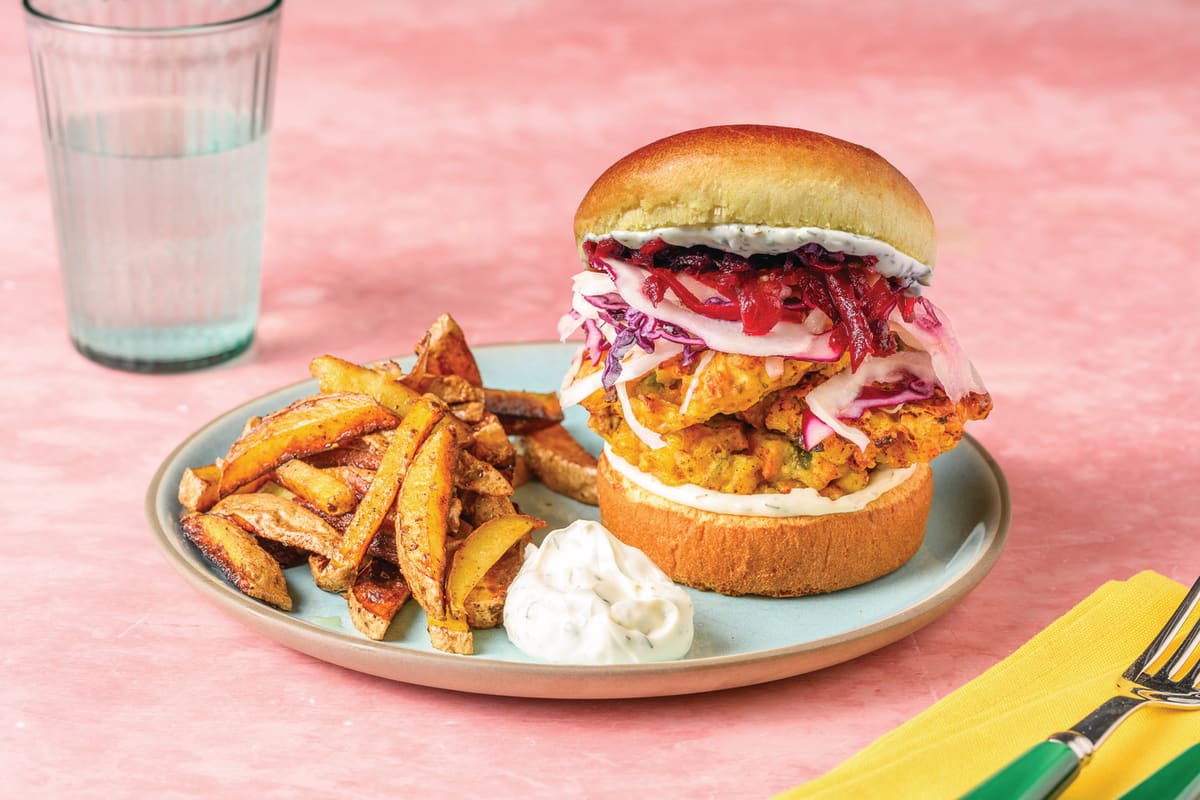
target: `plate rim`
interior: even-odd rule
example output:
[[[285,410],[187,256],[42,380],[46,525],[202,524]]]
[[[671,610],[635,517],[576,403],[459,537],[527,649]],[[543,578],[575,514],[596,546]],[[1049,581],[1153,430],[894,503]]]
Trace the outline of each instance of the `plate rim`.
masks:
[[[767,682],[830,667],[884,647],[925,626],[951,609],[989,574],[1003,550],[1012,524],[1011,496],[1007,480],[994,456],[967,432],[958,446],[972,448],[994,482],[999,506],[995,527],[985,526],[985,547],[966,569],[947,584],[876,621],[843,632],[805,642],[750,652],[635,665],[567,665],[503,660],[481,655],[468,656],[414,650],[319,626],[243,595],[209,570],[199,570],[183,552],[187,542],[177,532],[167,533],[159,513],[159,498],[163,495],[165,479],[184,450],[228,419],[277,395],[299,392],[316,381],[310,377],[260,394],[214,417],[179,442],[159,464],[145,492],[145,512],[157,547],[177,573],[218,608],[275,642],[325,662],[386,679],[436,688],[499,696],[552,699],[610,699],[667,696],[704,692]],[[549,341],[495,343],[473,346],[473,352],[519,348],[569,349],[578,345]],[[480,673],[488,673],[493,680],[481,684]],[[337,646],[332,654],[328,650],[330,637]]]

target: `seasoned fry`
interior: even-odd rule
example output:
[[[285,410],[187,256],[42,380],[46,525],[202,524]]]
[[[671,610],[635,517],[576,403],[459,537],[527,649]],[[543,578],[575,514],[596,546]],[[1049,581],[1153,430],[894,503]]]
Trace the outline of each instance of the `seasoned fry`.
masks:
[[[375,470],[355,466],[347,465],[345,466],[334,466],[325,468],[322,470],[349,487],[360,497],[368,491],[371,482],[374,478]]]
[[[483,382],[477,363],[466,341],[465,334],[449,314],[443,314],[433,324],[416,347],[417,360],[410,375],[447,376],[458,376],[473,386],[482,388]]]
[[[523,563],[525,547],[532,541],[527,534],[507,551],[486,573],[480,581],[467,596],[464,605],[468,623],[472,629],[484,629],[497,627],[503,624],[503,609],[508,590]]]
[[[515,463],[516,451],[506,432],[495,415],[486,413],[480,423],[471,426],[471,440],[470,449],[473,455],[493,465],[502,471],[510,471]]]
[[[213,506],[209,513],[232,521],[260,537],[295,547],[330,558],[337,552],[342,536],[321,517],[290,499],[272,494],[258,492],[254,493],[229,495]]]
[[[553,392],[542,393],[484,388],[484,400],[486,410],[496,415],[504,428],[510,435],[522,435],[549,427],[563,421],[563,412],[557,394]]]
[[[513,485],[492,465],[474,456],[465,449],[459,452],[459,458],[455,476],[455,485],[459,488],[481,494],[507,496],[513,495]]]
[[[207,514],[192,512],[183,517],[181,524],[185,534],[199,549],[204,556],[242,593],[286,611],[291,609],[292,603],[281,568],[277,562],[257,544],[252,535],[230,520]]]
[[[492,519],[476,528],[454,552],[446,583],[447,602],[451,616],[465,616],[465,602],[468,595],[479,583],[482,578],[509,549],[533,530],[545,524],[542,520],[522,515],[509,515]]]
[[[510,498],[503,496],[494,496],[469,493],[465,493],[463,499],[465,515],[476,527],[496,518],[517,513],[514,505]]]
[[[472,424],[481,422],[487,412],[482,401],[474,401],[470,402],[458,403],[451,406],[451,412],[455,418],[463,422]]]
[[[373,471],[377,470],[381,459],[380,455],[369,450],[352,447],[339,447],[305,457],[306,462],[315,467],[322,469],[340,466],[350,466]]]
[[[181,477],[178,493],[178,499],[182,507],[189,511],[207,511],[219,498],[220,468],[214,464],[191,468],[186,468]]]
[[[523,437],[524,455],[530,469],[547,487],[554,491],[581,502],[593,505],[597,505],[596,484],[596,470],[597,460],[580,445],[563,426],[556,425]]]
[[[437,648],[468,654],[474,650],[465,617],[448,613],[444,587],[447,564],[448,519],[454,490],[453,476],[458,457],[454,429],[443,424],[433,431],[417,453],[400,488],[397,504],[399,521],[397,533],[397,554],[400,567],[414,597],[426,612],[432,644]]]
[[[560,423],[563,412],[555,394],[487,389],[461,327],[448,315],[442,315],[416,346],[416,362],[409,373],[393,360],[363,366],[326,354],[309,362],[320,391],[267,416],[249,418],[223,459],[183,471],[178,488],[184,533],[229,581],[242,592],[287,611],[292,605],[282,569],[307,562],[315,586],[344,597],[351,621],[364,636],[380,641],[410,595],[425,612],[431,644],[442,652],[473,654],[473,629],[501,625],[506,592],[522,564],[525,544],[540,521],[519,514],[512,500],[513,486],[532,474],[509,436],[537,434]]]
[[[473,403],[482,403],[484,399],[484,390],[470,382],[465,378],[455,374],[437,374],[425,376],[415,371],[408,377],[413,378],[419,376],[420,391],[435,395],[448,404]]]
[[[353,489],[336,477],[299,459],[294,459],[279,466],[274,473],[278,483],[290,490],[307,502],[323,512],[332,515],[339,515],[352,511],[359,500]]]
[[[409,597],[411,593],[396,565],[373,559],[360,571],[346,597],[350,618],[357,629],[373,640],[382,640],[395,616]]]
[[[281,411],[270,415],[235,442],[221,465],[220,492],[222,496],[229,494],[240,486],[274,469],[287,460],[323,451],[341,442],[382,428],[395,427],[400,420],[397,416],[366,396],[358,394],[331,394],[307,398],[297,401]]]
[[[358,365],[326,354],[310,361],[310,372],[317,379],[321,393],[356,393],[368,395],[385,408],[399,416],[403,416],[420,395],[399,381],[391,374]]]
[[[331,561],[328,581],[341,589],[347,587],[357,571],[370,543],[394,501],[416,455],[433,428],[445,414],[444,406],[434,399],[420,398],[409,410],[381,461],[380,466],[367,492],[359,503],[349,527]],[[451,442],[453,448],[453,432],[449,431]]]

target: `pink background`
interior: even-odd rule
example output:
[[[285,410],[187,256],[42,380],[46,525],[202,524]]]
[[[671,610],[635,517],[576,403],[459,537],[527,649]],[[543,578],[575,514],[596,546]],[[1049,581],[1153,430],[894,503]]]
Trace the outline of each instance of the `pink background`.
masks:
[[[110,371],[79,358],[67,341],[41,147],[20,12],[10,3],[0,23],[0,398],[0,787],[40,796],[296,796],[302,788],[332,792],[429,790],[429,795],[764,797],[821,773],[992,665],[1103,582],[1149,568],[1189,583],[1200,570],[1196,533],[1200,271],[1195,262],[1200,220],[1200,6],[1193,2],[1020,3],[758,2],[341,4],[288,0],[277,90],[261,324],[251,353],[223,367],[184,376],[146,377]],[[941,250],[931,298],[949,312],[997,402],[993,416],[971,429],[1007,472],[1015,508],[1011,540],[994,571],[962,604],[925,630],[851,663],[767,685],[699,696],[623,702],[543,702],[458,694],[390,682],[336,668],[261,639],[195,594],[157,553],[143,516],[143,492],[157,465],[178,442],[225,408],[306,376],[307,358],[326,351],[359,361],[404,352],[440,310],[453,313],[474,343],[552,339],[576,267],[570,221],[578,200],[601,169],[635,147],[676,130],[723,122],[761,122],[813,128],[874,147],[918,185],[939,222]]]

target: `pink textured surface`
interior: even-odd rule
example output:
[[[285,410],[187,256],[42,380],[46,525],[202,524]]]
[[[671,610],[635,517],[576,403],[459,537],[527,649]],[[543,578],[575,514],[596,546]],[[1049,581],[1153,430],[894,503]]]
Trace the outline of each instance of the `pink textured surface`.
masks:
[[[1194,252],[1200,239],[1200,92],[1192,69],[1200,46],[1200,8],[1195,3],[971,2],[950,4],[694,2],[593,4],[534,2],[352,5],[291,0],[285,18],[272,156],[262,321],[253,351],[228,366],[180,377],[133,377],[86,363],[68,345],[30,73],[19,12],[11,3],[0,21],[0,332],[0,420],[0,794],[22,790],[34,796],[295,796],[307,786],[321,794],[426,789],[430,796],[763,797],[818,775],[993,664],[1104,581],[1150,568],[1189,583],[1200,569],[1195,542],[1200,339],[1194,322],[1200,287]],[[700,696],[629,702],[542,702],[469,696],[392,683],[332,667],[259,638],[193,593],[156,552],[142,515],[142,493],[158,462],[187,434],[229,406],[304,376],[308,357],[325,351],[364,361],[406,349],[439,310],[454,313],[474,343],[548,339],[567,300],[574,260],[570,217],[593,176],[629,149],[676,130],[722,122],[761,122],[814,128],[874,147],[914,180],[936,215],[942,244],[932,298],[949,312],[996,400],[995,414],[972,430],[1007,471],[1015,506],[1011,541],[994,572],[957,609],[908,639],[851,663],[768,685]]]

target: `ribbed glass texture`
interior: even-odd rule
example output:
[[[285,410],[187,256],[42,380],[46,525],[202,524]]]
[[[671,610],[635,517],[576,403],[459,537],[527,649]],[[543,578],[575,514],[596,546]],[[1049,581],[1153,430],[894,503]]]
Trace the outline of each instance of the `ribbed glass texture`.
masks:
[[[77,349],[94,360],[119,368],[151,372],[185,370],[219,362],[245,350],[252,338],[258,313],[269,138],[281,2],[237,0],[26,0],[26,22],[42,125],[71,337]]]

